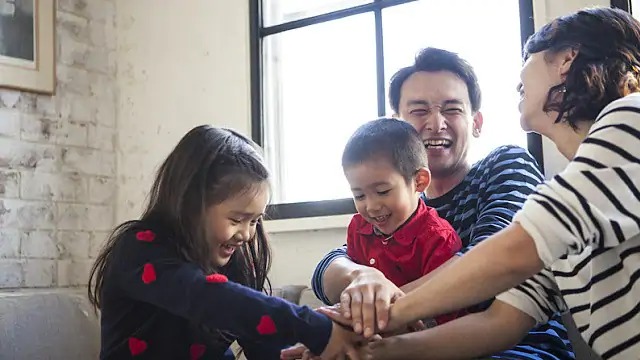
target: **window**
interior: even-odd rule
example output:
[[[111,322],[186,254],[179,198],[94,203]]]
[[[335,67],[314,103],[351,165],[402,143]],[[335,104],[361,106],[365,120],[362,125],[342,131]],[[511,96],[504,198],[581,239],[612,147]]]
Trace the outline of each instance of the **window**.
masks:
[[[380,116],[391,115],[386,96],[389,79],[397,69],[411,64],[416,53],[423,47],[432,46],[456,52],[471,63],[477,73],[483,94],[482,111],[485,119],[482,136],[471,144],[472,161],[480,159],[496,146],[507,143],[528,147],[542,165],[540,136],[524,134],[519,125],[517,85],[521,66],[521,44],[533,31],[532,0],[446,0],[252,0],[252,137],[264,148],[267,161],[274,174],[274,204],[270,210],[271,218],[286,218],[350,213],[354,211],[349,187],[343,175],[340,161],[343,148],[349,136],[361,124]]]
[[[624,10],[632,14],[636,19],[640,19],[640,0],[611,0],[611,5],[612,7],[616,7]]]

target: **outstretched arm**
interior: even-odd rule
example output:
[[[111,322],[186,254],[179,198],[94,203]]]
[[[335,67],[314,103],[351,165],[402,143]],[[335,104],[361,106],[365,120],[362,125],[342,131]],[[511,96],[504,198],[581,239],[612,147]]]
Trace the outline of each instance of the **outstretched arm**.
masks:
[[[422,331],[389,337],[370,343],[361,349],[362,358],[372,358],[378,360],[396,359],[411,360],[440,360],[476,358],[496,353],[511,348],[521,340],[535,323],[533,319],[517,309],[499,301],[495,301],[485,312],[474,313],[439,326]]]
[[[522,282],[542,269],[542,262],[538,257],[533,240],[519,224],[513,224],[483,242],[435,276],[430,280],[412,292],[397,300],[391,309],[390,322],[390,330],[411,322],[424,318],[431,317],[467,307],[488,299]]]
[[[300,307],[289,303],[279,298],[271,297],[247,287],[230,281],[222,274],[204,274],[202,270],[194,264],[183,261],[167,239],[151,229],[139,228],[130,230],[124,234],[113,253],[113,262],[109,268],[109,273],[114,282],[125,294],[133,299],[150,304],[196,323],[200,323],[210,328],[228,331],[241,338],[258,342],[266,342],[283,346],[301,341],[316,353],[321,353],[327,345],[332,332],[332,322],[327,318],[306,307]]]

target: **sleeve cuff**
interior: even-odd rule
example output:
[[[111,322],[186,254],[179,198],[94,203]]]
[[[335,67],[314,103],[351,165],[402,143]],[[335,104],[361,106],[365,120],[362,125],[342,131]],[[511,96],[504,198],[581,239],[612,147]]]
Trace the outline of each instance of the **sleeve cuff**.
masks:
[[[308,311],[307,315],[310,326],[306,327],[310,330],[303,333],[299,341],[305,345],[313,354],[320,355],[325,349],[329,341],[333,327],[332,321],[327,317],[305,306],[305,311]]]
[[[547,267],[551,266],[554,262],[567,252],[566,244],[561,241],[556,241],[557,237],[551,230],[547,229],[545,234],[538,225],[542,222],[549,226],[549,222],[543,220],[550,216],[546,209],[533,200],[528,200],[525,204],[524,208],[515,215],[513,221],[519,223],[532,238],[534,242],[539,258]],[[552,222],[550,226],[562,226],[562,225]]]
[[[530,299],[524,299],[525,295],[520,292],[516,289],[511,289],[497,296],[496,295],[496,300],[500,301],[509,305],[527,314],[536,321],[536,326],[547,323],[549,319],[548,318],[545,313],[540,310]]]
[[[312,288],[317,298],[321,300],[324,304],[329,305],[333,305],[325,294],[323,282],[324,274],[329,265],[337,258],[343,257],[348,258],[346,246],[344,246],[333,250],[326,255],[320,262],[315,269],[312,278]]]

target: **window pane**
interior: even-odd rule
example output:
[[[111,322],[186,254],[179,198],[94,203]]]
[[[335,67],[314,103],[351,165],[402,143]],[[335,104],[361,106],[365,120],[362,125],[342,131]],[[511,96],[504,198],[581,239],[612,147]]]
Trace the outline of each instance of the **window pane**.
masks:
[[[423,0],[418,2],[410,3],[383,10],[385,73],[388,82],[390,78],[399,68],[410,65],[416,53],[422,48],[431,46],[441,48],[457,53],[472,65],[478,77],[482,95],[481,111],[485,120],[480,138],[472,140],[471,159],[474,162],[486,156],[489,151],[502,144],[509,143],[527,147],[526,134],[520,127],[518,108],[519,96],[516,91],[522,62],[521,57],[519,10],[518,1],[510,0],[488,0],[480,1],[458,0]]]
[[[631,0],[630,3],[632,16],[636,18],[636,19],[640,19],[640,0]]]
[[[358,15],[285,32],[265,38],[264,47],[264,103],[265,151],[271,168],[275,174],[274,203],[323,200],[350,197],[351,193],[341,169],[341,154],[348,138],[359,124],[377,118],[376,89],[374,17],[372,13]]]
[[[301,19],[326,13],[372,2],[372,0],[263,0],[263,18],[264,26],[270,26]]]

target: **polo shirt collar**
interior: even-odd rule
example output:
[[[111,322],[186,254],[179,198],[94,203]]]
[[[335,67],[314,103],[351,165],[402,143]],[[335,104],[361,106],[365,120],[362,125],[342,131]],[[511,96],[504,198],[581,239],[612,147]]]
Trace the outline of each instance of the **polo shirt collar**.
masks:
[[[423,226],[422,220],[425,214],[428,210],[428,208],[422,199],[419,199],[417,208],[407,221],[403,224],[392,234],[384,234],[370,223],[364,220],[362,225],[358,228],[358,232],[363,235],[372,235],[383,238],[388,238],[402,245],[407,245],[412,243],[416,236],[416,232],[419,231],[421,226]]]

